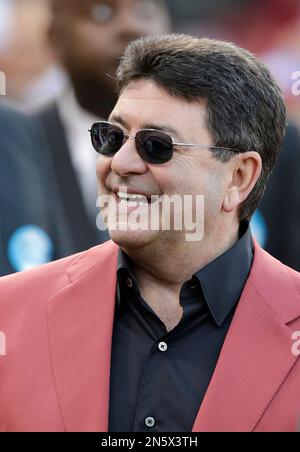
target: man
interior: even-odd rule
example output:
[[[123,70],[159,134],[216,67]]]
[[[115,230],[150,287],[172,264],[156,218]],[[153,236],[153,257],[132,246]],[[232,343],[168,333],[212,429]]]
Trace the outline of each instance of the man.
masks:
[[[124,432],[255,431],[295,431],[300,413],[300,366],[298,341],[300,334],[300,275],[263,251],[251,237],[248,223],[258,203],[282,142],[286,120],[284,101],[276,83],[265,66],[249,53],[231,44],[181,35],[170,35],[136,40],[128,48],[118,70],[119,98],[108,121],[94,124],[91,130],[93,145],[101,155],[97,165],[98,180],[112,241],[83,253],[0,281],[0,328],[6,339],[6,355],[1,357],[0,426],[2,431],[120,431]],[[175,210],[180,201],[189,201],[182,212],[197,217],[196,229],[200,225],[199,238],[192,237],[188,221],[181,226],[165,219],[179,220]],[[198,217],[199,206],[203,216]]]
[[[69,77],[70,82],[58,102],[50,106],[35,117],[44,132],[51,153],[50,157],[54,166],[56,181],[64,208],[64,214],[71,232],[71,238],[74,244],[72,252],[78,252],[107,240],[108,235],[96,229],[96,212],[97,186],[95,170],[96,158],[92,153],[90,144],[86,139],[86,134],[91,124],[99,118],[107,118],[116,101],[115,84],[113,79],[119,60],[129,41],[144,35],[167,32],[169,28],[169,18],[164,2],[160,0],[107,0],[103,1],[95,0],[90,1],[80,0],[52,0],[53,14],[49,33],[52,47],[59,61]]]
[[[4,106],[0,106],[0,244],[0,276],[6,275],[10,273],[25,270],[46,263],[55,258],[61,253],[70,252],[71,246],[68,242],[69,231],[64,223],[56,187],[51,187],[51,196],[47,196],[51,186],[51,170],[47,161],[47,152],[42,154],[41,150],[45,150],[45,144],[40,137],[38,129],[24,116]]]

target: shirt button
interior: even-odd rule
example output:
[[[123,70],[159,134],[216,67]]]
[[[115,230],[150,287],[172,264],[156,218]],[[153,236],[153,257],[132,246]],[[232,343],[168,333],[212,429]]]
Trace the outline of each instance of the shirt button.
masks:
[[[133,286],[133,282],[131,278],[128,278],[127,281],[127,286],[130,288],[134,287]]]
[[[166,343],[164,342],[160,342],[158,346],[159,350],[162,352],[163,352],[167,351],[168,347]]]
[[[145,424],[148,428],[152,428],[155,426],[155,422],[156,423],[154,418],[152,417],[147,417],[145,420]]]

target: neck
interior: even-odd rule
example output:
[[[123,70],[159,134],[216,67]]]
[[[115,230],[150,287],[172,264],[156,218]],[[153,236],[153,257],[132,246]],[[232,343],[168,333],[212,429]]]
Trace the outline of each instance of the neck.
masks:
[[[148,279],[152,284],[156,283],[168,287],[181,287],[183,283],[191,279],[192,275],[228,250],[238,241],[239,235],[239,226],[237,225],[230,233],[225,234],[221,227],[220,234],[213,234],[206,237],[200,242],[185,242],[178,241],[177,247],[173,242],[171,247],[167,248],[159,243],[136,249],[124,249],[125,253],[131,258],[134,263],[134,269],[137,279],[140,274],[143,280]]]
[[[125,253],[133,260],[133,270],[143,297],[166,325],[173,326],[180,320],[182,311],[179,302],[180,292],[183,284],[192,278],[193,274],[204,267],[233,246],[239,238],[239,230],[238,226],[224,237],[224,229],[218,235],[214,234],[209,237],[204,238],[198,245],[198,249],[194,242],[184,242],[184,246],[180,241],[178,246],[167,249],[161,245],[145,247],[134,250],[124,249]],[[160,300],[164,300],[163,305]]]

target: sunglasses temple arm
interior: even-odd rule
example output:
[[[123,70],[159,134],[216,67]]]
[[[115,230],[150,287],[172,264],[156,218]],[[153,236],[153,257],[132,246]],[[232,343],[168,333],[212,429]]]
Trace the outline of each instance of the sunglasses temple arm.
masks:
[[[208,145],[189,144],[183,143],[177,143],[173,142],[173,145],[176,146],[184,147],[197,148],[201,148],[205,149],[206,148],[220,150],[226,150],[235,152],[239,153],[242,151],[232,148],[224,147]]]

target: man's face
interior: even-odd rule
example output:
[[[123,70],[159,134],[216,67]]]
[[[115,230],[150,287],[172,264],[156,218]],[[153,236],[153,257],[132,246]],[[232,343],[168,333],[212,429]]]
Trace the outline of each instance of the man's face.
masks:
[[[114,86],[114,82],[107,74],[113,77],[122,55],[129,42],[142,36],[164,33],[170,31],[170,26],[168,13],[162,0],[61,0],[57,5],[53,19],[52,38],[60,59],[74,79],[85,80],[99,80],[110,87]]]
[[[172,96],[168,92],[151,81],[145,79],[131,82],[121,95],[110,117],[110,121],[120,126],[128,134],[135,135],[138,130],[145,128],[170,128],[178,133],[170,134],[176,142],[207,145],[207,148],[189,148],[177,147],[171,160],[163,164],[150,164],[141,159],[137,152],[134,139],[128,139],[117,153],[112,157],[100,156],[97,165],[97,171],[100,195],[112,195],[110,209],[117,209],[124,220],[124,209],[128,219],[132,214],[132,205],[127,208],[119,203],[118,192],[128,191],[128,193],[143,194],[147,196],[156,195],[171,198],[176,195],[182,198],[187,194],[195,200],[195,195],[203,195],[205,204],[204,215],[205,234],[213,233],[214,228],[220,227],[222,208],[226,184],[226,164],[214,159],[208,148],[213,143],[205,124],[206,112],[206,106],[204,101],[191,103]],[[185,240],[186,231],[172,228],[168,231],[154,230],[110,230],[111,238],[118,244],[126,249],[148,246],[155,243],[167,250],[172,248],[174,244]],[[143,204],[142,211],[150,214],[151,204]]]

